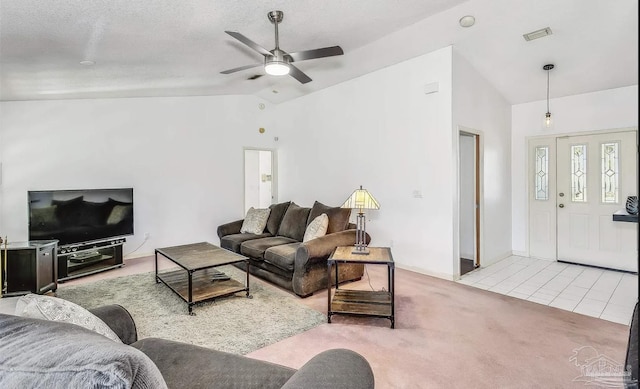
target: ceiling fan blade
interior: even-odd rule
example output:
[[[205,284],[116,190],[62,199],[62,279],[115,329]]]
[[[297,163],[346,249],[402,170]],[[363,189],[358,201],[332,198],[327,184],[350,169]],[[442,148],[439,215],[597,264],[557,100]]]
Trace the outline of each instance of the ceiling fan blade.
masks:
[[[257,63],[259,64],[255,64],[247,65],[231,69],[230,69],[220,72],[222,74],[229,74],[240,71],[255,67],[263,65],[262,63]]]
[[[331,46],[333,47],[328,47],[310,50],[301,51],[287,54],[295,61],[301,61],[311,59],[342,55],[345,54],[340,46]]]
[[[291,64],[289,64],[290,69],[289,74],[290,75],[301,83],[305,84],[309,82],[313,80],[296,67]]]
[[[228,34],[251,48],[256,51],[263,55],[270,56],[272,55],[272,53],[243,35],[237,32],[229,31],[224,31]]]

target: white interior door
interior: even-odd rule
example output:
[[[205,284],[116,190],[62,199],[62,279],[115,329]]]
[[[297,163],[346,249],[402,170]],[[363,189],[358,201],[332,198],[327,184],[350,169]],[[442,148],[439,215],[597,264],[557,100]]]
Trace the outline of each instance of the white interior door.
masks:
[[[637,154],[636,131],[590,135],[557,138],[557,190],[556,194],[557,214],[557,260],[637,272],[638,245],[637,240],[637,223],[621,222],[614,222],[612,216],[616,211],[624,210],[627,196],[636,195],[637,181]]]

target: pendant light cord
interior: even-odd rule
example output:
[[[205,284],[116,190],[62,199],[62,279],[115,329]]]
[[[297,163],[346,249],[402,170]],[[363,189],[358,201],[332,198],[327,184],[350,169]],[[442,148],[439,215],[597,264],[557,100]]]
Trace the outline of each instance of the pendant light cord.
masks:
[[[550,92],[549,94],[550,86],[550,76],[549,72],[554,68],[554,65],[552,64],[547,64],[543,66],[543,69],[547,71],[547,113],[549,113],[549,102]]]

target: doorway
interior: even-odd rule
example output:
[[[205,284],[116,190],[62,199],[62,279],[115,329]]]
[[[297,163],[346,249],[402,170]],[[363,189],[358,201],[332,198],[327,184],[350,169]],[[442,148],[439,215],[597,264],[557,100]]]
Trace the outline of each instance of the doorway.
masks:
[[[638,252],[637,235],[638,227],[637,223],[614,221],[613,214],[624,211],[627,196],[637,195],[637,130],[628,130],[535,139],[529,140],[529,204],[530,256],[535,257],[625,271],[637,272],[637,258]]]
[[[480,148],[479,135],[464,131],[459,132],[459,220],[460,272],[461,276],[480,266]]]
[[[244,214],[252,207],[257,208],[266,208],[270,205],[275,202],[277,198],[276,193],[277,188],[276,177],[276,156],[275,151],[266,149],[258,149],[244,148]]]

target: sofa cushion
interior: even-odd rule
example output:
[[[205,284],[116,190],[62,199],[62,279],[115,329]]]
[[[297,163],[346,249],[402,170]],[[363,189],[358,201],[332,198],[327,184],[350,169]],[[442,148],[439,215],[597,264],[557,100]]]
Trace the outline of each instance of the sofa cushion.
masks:
[[[271,209],[270,208],[258,209],[251,207],[247,212],[246,216],[244,219],[240,232],[243,233],[261,234],[264,232]]]
[[[155,365],[145,354],[130,346],[114,342],[94,332],[73,324],[0,314],[0,388],[129,388],[142,389],[167,387],[161,373]]]
[[[311,209],[298,206],[295,202],[291,202],[284,216],[279,228],[277,235],[287,237],[299,242],[301,242],[303,239],[307,224],[307,220]]]
[[[289,201],[287,202],[279,203],[270,205],[271,212],[268,219],[267,224],[267,231],[274,236],[277,235],[279,227],[286,211],[289,206],[291,202]]]
[[[323,213],[327,214],[329,219],[329,223],[326,234],[329,234],[342,231],[346,229],[349,222],[349,218],[351,213],[351,208],[329,207],[317,201],[315,201],[308,217],[307,224],[311,223],[316,217]]]
[[[15,314],[19,316],[52,321],[63,322],[77,325],[93,331],[106,337],[116,342],[121,342],[120,338],[112,331],[110,327],[99,318],[77,304],[59,298],[48,296],[32,294],[28,294],[19,298],[16,304]]]
[[[250,240],[271,237],[272,235],[266,232],[258,235],[256,234],[251,234],[245,233],[226,235],[220,238],[220,246],[225,249],[230,250],[239,254],[241,249],[240,247],[243,242]]]
[[[264,254],[264,260],[269,263],[277,267],[286,271],[293,271],[294,267],[296,251],[300,245],[299,241],[295,243],[293,243],[275,246],[267,249]]]
[[[323,213],[314,219],[307,227],[303,239],[303,243],[326,235],[327,230],[328,226],[329,220],[327,215]]]
[[[257,239],[246,241],[241,244],[240,254],[250,257],[254,259],[263,260],[265,251],[269,248],[275,246],[279,245],[293,243],[297,241],[283,236],[279,236],[275,237],[270,237]]]

